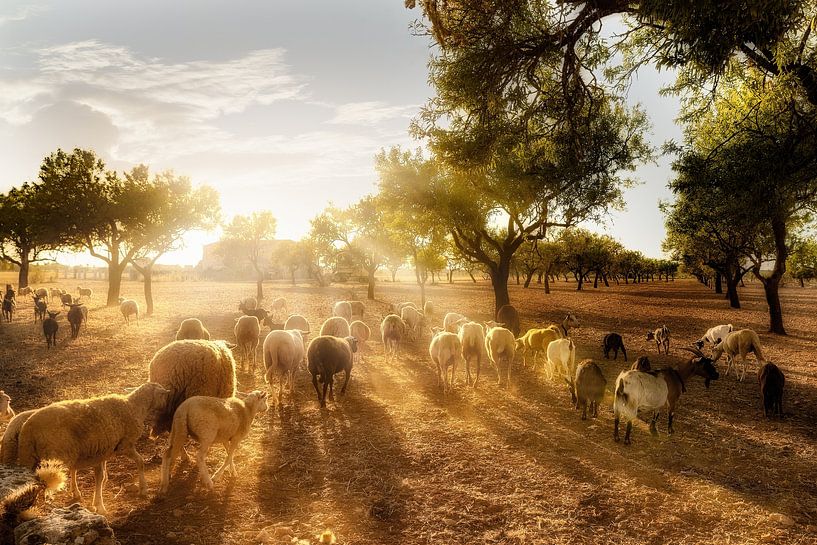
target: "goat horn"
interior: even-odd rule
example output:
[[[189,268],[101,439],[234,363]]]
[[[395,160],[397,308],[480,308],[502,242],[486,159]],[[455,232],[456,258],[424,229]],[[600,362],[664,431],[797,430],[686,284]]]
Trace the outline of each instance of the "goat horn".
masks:
[[[697,348],[683,347],[679,347],[679,349],[687,351],[699,357],[706,357],[706,355],[698,349]]]

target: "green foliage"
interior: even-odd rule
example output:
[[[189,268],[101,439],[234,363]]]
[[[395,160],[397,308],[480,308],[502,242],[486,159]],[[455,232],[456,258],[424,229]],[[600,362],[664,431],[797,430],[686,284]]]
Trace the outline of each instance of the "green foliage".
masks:
[[[261,250],[262,242],[274,239],[278,222],[270,211],[257,211],[247,216],[243,215],[235,215],[230,223],[224,227],[221,249],[225,258],[229,260],[239,259],[249,261],[260,278],[263,274],[263,264],[261,258]]]
[[[806,281],[814,280],[817,276],[817,240],[813,239],[804,239],[795,244],[787,263],[788,271],[793,278],[800,281],[801,285]]]

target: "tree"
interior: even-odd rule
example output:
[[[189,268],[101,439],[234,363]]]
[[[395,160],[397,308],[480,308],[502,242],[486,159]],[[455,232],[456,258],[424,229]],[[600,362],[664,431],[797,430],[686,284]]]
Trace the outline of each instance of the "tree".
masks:
[[[44,253],[59,248],[59,237],[52,229],[44,215],[43,204],[38,186],[25,182],[20,188],[11,188],[7,194],[0,196],[0,238],[3,242],[0,246],[0,260],[19,266],[18,283],[19,288],[28,286],[30,264],[49,259]]]
[[[121,288],[121,277],[126,267],[143,247],[138,243],[140,226],[144,225],[146,216],[150,213],[152,196],[137,184],[126,183],[114,171],[106,171],[104,163],[92,151],[75,149],[71,154],[58,150],[43,160],[39,173],[40,182],[36,184],[43,203],[43,219],[57,236],[59,245],[80,251],[85,250],[108,265],[108,283],[107,306],[117,306]]]
[[[308,271],[313,260],[311,250],[307,241],[281,241],[273,252],[272,259],[273,264],[286,268],[289,274],[290,279],[292,286],[296,285],[296,272],[300,269]]]
[[[810,281],[817,278],[817,240],[813,239],[805,239],[797,242],[794,246],[789,256],[787,264],[787,268],[791,276],[798,281],[801,287],[804,287],[805,281]]]
[[[207,186],[193,188],[190,179],[170,172],[164,172],[150,178],[148,166],[140,165],[125,174],[125,186],[131,188],[133,192],[145,195],[143,201],[146,207],[144,216],[131,227],[129,239],[126,245],[138,248],[131,259],[131,266],[143,276],[147,315],[152,315],[154,307],[152,292],[152,279],[153,269],[159,258],[169,251],[180,248],[183,234],[195,229],[212,229],[218,224],[220,213],[219,195],[215,190]]]
[[[256,273],[257,297],[259,301],[263,299],[263,282],[266,272],[263,261],[262,248],[264,242],[274,240],[277,224],[275,217],[268,211],[253,212],[250,216],[238,215],[234,216],[229,225],[225,227],[221,246],[227,259],[243,259],[248,261]]]

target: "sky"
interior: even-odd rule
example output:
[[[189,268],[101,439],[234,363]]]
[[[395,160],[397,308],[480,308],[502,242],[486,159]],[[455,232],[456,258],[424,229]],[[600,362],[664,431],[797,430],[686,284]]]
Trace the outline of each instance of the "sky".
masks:
[[[140,0],[3,0],[0,4],[0,192],[36,177],[41,159],[56,149],[93,148],[110,168],[122,171],[144,162],[155,172],[169,169],[219,189],[224,217],[268,209],[278,218],[277,237],[299,239],[308,232],[310,220],[330,202],[343,207],[374,191],[377,181],[372,158],[382,147],[421,145],[408,136],[409,121],[434,91],[427,84],[428,39],[411,35],[409,26],[420,13],[404,9],[402,0],[242,0]],[[588,225],[651,257],[660,257],[664,228],[657,202],[670,196],[665,184],[671,174],[666,158],[640,168],[635,176],[641,183],[625,193],[626,211],[614,211],[605,225]],[[669,139],[681,139],[674,121],[679,108],[677,99],[658,96],[658,88],[672,80],[672,74],[661,74],[644,68],[633,81],[627,100],[645,107],[654,125],[650,140],[657,146]],[[201,244],[219,239],[217,232],[190,234],[183,249],[163,258],[164,263],[195,264],[201,257]],[[101,265],[91,257],[60,260]]]

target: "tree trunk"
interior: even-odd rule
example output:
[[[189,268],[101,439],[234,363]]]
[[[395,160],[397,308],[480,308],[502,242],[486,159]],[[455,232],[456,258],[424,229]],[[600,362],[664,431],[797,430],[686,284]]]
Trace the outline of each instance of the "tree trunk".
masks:
[[[122,263],[113,262],[108,264],[108,291],[106,304],[109,306],[115,306],[119,305],[119,299],[121,291],[122,274],[123,274],[125,267]]]
[[[722,276],[720,272],[716,270],[715,277],[715,293],[718,294],[723,294],[722,283]]]
[[[604,274],[603,272],[602,277],[605,287],[610,287],[607,274]]]
[[[396,275],[398,271],[397,269],[392,269],[391,272],[392,282],[395,283],[396,281]]]
[[[762,280],[766,299],[769,308],[770,328],[770,332],[782,335],[786,335],[782,314],[782,309],[779,296],[779,287],[780,279],[776,277],[772,277]]]
[[[516,285],[520,285],[520,274],[518,269],[514,269],[514,273],[516,282]]]
[[[529,288],[531,282],[535,272],[536,271],[532,270],[527,273],[524,283],[524,288]]]
[[[468,270],[467,272],[473,283],[477,283],[477,282],[471,270]]]
[[[510,303],[508,288],[508,282],[510,274],[510,259],[505,259],[500,255],[500,261],[496,266],[492,266],[489,270],[495,297],[495,315],[502,306]]]
[[[259,303],[263,300],[263,277],[259,276],[256,281],[257,287],[257,294],[256,298]]]
[[[594,277],[594,279],[593,288],[596,289],[598,288],[598,284],[599,274],[597,270]]]
[[[140,269],[143,276],[144,288],[144,292],[146,303],[146,315],[150,316],[153,314],[154,306],[152,294],[152,264]]]
[[[18,278],[18,289],[28,286],[28,279],[30,267],[29,255],[29,251],[20,251],[20,262]]]
[[[801,288],[804,288],[804,281],[803,277],[801,277],[797,280],[799,280],[799,284]]]
[[[291,285],[294,286],[296,285],[296,279],[295,275],[296,269],[292,269],[291,267],[290,271],[291,279]]]
[[[370,269],[367,271],[368,275],[368,279],[367,298],[370,300],[374,300],[375,282],[375,275],[376,269]]]
[[[580,271],[576,276],[577,280],[577,291],[581,291],[583,286],[584,276]]]

